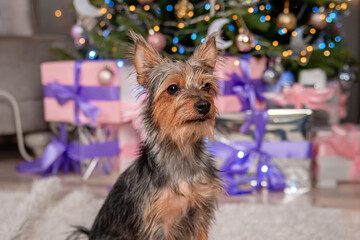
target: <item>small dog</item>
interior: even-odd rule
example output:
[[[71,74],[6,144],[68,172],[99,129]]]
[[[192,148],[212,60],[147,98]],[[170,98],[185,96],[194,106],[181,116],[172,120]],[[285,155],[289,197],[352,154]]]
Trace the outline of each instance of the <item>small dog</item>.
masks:
[[[222,191],[222,186],[211,156],[207,151],[205,141],[207,137],[212,138],[216,112],[213,99],[217,92],[217,84],[213,74],[217,53],[215,35],[210,35],[205,42],[195,50],[193,56],[185,62],[175,62],[163,57],[139,35],[132,32],[131,36],[135,43],[134,54],[134,63],[137,74],[138,83],[145,89],[146,97],[141,115],[143,121],[145,132],[144,140],[140,155],[136,161],[120,176],[109,194],[97,216],[90,231],[80,227],[77,231],[87,234],[91,240],[207,240],[209,227],[214,217],[214,212],[217,205],[217,197]]]

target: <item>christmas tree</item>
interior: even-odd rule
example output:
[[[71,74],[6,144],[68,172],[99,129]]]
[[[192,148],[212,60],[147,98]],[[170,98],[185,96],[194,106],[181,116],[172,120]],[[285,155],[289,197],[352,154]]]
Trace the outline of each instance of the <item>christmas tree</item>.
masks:
[[[350,65],[354,63],[349,50],[342,40],[341,33],[341,16],[349,12],[347,1],[329,0],[228,0],[218,1],[214,0],[206,1],[180,0],[175,1],[131,0],[74,0],[74,7],[78,14],[77,22],[72,29],[72,34],[79,53],[75,58],[90,59],[101,59],[105,58],[124,59],[131,43],[128,34],[130,29],[143,35],[154,48],[176,59],[181,59],[191,54],[197,45],[204,41],[207,34],[217,31],[222,31],[217,40],[218,48],[229,54],[235,55],[248,53],[258,56],[268,56],[270,68],[276,64],[295,73],[305,68],[321,68],[330,76],[334,76],[346,65]],[[66,56],[74,55],[70,53]]]

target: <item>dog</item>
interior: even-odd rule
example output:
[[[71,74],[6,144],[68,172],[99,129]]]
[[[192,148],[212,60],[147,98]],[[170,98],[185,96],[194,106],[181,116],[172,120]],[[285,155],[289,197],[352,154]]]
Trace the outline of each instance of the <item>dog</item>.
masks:
[[[131,31],[130,35],[134,42],[134,63],[137,74],[137,81],[144,88],[145,98],[140,116],[143,122],[144,137],[139,156],[135,161],[118,179],[109,194],[98,214],[90,230],[78,226],[78,233],[83,233],[93,240],[208,240],[208,230],[214,218],[218,195],[223,191],[221,182],[211,154],[207,151],[206,138],[213,139],[216,110],[214,103],[214,98],[218,92],[215,78],[213,74],[217,55],[215,35],[210,35],[205,42],[196,48],[192,56],[186,61],[173,61],[163,57],[138,34]]]

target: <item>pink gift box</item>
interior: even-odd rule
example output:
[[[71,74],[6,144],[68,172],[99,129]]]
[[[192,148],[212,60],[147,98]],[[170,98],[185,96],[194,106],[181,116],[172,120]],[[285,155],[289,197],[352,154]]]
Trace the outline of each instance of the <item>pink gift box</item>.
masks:
[[[87,92],[84,90],[89,90],[88,95],[93,94],[97,95],[93,100],[91,96],[82,97],[85,102],[93,108],[97,109],[98,113],[96,121],[96,125],[107,124],[116,124],[122,121],[120,110],[120,76],[116,61],[110,60],[102,61],[84,61],[80,62],[70,61],[66,61],[46,62],[41,65],[41,73],[42,83],[44,87],[44,109],[46,121],[63,122],[86,124],[92,123],[91,118],[86,116],[81,108],[75,109],[75,102],[74,98],[67,99],[65,103],[60,103],[54,93],[49,93],[49,87],[55,85],[59,88],[64,87],[68,89],[76,89],[76,80],[78,80],[78,89],[74,91]],[[112,72],[111,81],[105,85],[100,84],[98,74],[105,69],[107,69]],[[112,92],[112,97],[108,96],[108,92]],[[77,79],[75,76],[79,74]]]
[[[219,81],[220,90],[220,94],[215,100],[215,104],[217,108],[219,113],[224,113],[239,112],[242,108],[243,104],[242,103],[237,95],[233,94],[224,93],[224,90],[221,85],[227,84],[227,81],[231,82],[232,80],[229,74],[235,74],[243,77],[244,75],[239,64],[239,57],[235,56],[227,56],[223,57],[219,57],[215,69],[215,74]],[[250,57],[248,61],[248,65],[250,66],[249,73],[250,79],[261,79],[266,68],[267,64],[267,58],[260,58]],[[255,109],[265,109],[266,103],[264,102],[256,101]]]

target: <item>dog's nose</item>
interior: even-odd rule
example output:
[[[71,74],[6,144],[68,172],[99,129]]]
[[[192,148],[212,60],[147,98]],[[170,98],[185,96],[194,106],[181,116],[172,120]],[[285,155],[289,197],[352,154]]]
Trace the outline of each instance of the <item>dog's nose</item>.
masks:
[[[205,115],[206,114],[210,111],[211,105],[208,101],[202,100],[200,100],[200,101],[194,104],[194,108],[201,114]]]

